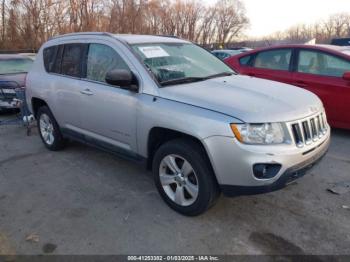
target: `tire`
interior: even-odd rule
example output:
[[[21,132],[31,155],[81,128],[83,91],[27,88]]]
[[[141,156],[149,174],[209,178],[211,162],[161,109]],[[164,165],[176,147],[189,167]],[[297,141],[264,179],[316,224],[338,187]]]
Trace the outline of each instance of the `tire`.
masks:
[[[37,120],[38,131],[43,142],[46,147],[47,148],[52,151],[57,151],[63,149],[65,145],[65,142],[60,130],[60,129],[53,115],[50,110],[47,106],[43,106],[39,108],[36,116]]]
[[[196,216],[203,213],[212,206],[220,195],[220,191],[213,171],[205,151],[199,144],[193,141],[185,139],[176,139],[163,144],[156,152],[153,161],[152,168],[155,184],[161,196],[168,206],[180,213],[187,216]]]

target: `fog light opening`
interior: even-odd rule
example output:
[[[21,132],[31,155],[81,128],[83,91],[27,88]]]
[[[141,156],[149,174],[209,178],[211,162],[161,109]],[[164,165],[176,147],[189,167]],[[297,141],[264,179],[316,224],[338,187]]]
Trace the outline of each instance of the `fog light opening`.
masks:
[[[282,166],[281,164],[255,164],[253,167],[253,172],[255,177],[259,179],[268,179],[272,178],[276,176],[280,170]]]

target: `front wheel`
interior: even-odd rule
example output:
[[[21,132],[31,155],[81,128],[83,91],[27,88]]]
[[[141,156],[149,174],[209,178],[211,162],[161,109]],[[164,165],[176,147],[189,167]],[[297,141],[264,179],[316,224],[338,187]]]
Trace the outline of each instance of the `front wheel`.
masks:
[[[219,190],[212,170],[208,159],[200,145],[195,142],[182,139],[166,142],[157,151],[154,157],[153,164],[153,173],[156,186],[160,194],[164,200],[171,208],[180,213],[185,215],[192,216],[198,215],[204,212],[211,207],[219,195]]]
[[[60,129],[53,115],[50,110],[47,106],[43,106],[38,109],[37,116],[37,123],[39,131],[40,136],[45,146],[50,150],[55,151],[59,150],[63,148],[65,144],[64,139],[60,131]]]

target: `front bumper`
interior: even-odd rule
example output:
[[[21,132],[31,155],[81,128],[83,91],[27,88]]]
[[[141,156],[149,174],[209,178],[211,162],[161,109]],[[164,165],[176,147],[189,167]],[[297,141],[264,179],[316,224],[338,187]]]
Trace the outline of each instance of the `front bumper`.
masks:
[[[224,195],[230,197],[238,196],[243,195],[253,195],[266,193],[275,191],[283,188],[295,180],[303,176],[314,167],[318,164],[325,155],[327,150],[323,152],[319,156],[311,161],[307,161],[306,163],[301,163],[301,168],[297,166],[289,169],[285,171],[285,173],[280,176],[278,180],[273,183],[269,185],[261,186],[240,186],[224,185],[220,185],[221,190]]]
[[[15,89],[13,88],[5,88],[7,89],[1,88],[1,84],[0,86],[0,109],[12,109],[17,108],[14,102],[13,101],[16,97]]]
[[[5,109],[3,110],[10,109],[18,109],[18,105],[17,107],[14,103],[7,101],[2,101],[0,98],[0,109]]]
[[[242,144],[232,137],[213,136],[203,140],[214,170],[218,182],[224,194],[231,196],[264,193],[274,191],[282,188],[290,182],[302,176],[326,154],[330,143],[330,127],[327,132],[318,142],[299,149],[295,144],[285,145],[263,146],[255,146]],[[258,163],[271,164],[279,164],[282,166],[278,173],[273,177],[269,179],[259,179],[254,176],[253,169],[254,164]]]

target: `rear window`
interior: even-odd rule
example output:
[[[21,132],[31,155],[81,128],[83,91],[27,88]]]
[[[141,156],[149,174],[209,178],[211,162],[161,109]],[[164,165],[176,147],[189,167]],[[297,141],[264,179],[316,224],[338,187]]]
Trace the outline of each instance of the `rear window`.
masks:
[[[33,62],[34,61],[28,58],[3,58],[5,59],[0,59],[0,74],[12,74],[27,73],[29,70]]]

